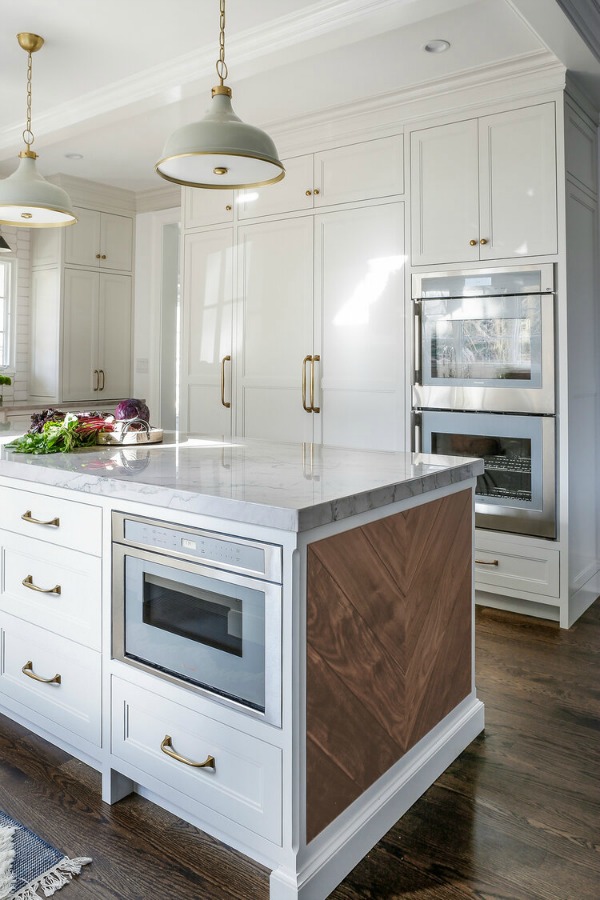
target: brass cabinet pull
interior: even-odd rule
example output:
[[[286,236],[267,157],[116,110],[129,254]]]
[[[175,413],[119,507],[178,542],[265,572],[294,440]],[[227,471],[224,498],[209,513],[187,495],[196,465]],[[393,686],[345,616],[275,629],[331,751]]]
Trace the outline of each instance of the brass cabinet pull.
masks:
[[[215,769],[216,765],[215,758],[209,754],[204,762],[196,762],[188,759],[175,752],[172,748],[172,739],[169,735],[165,735],[160,747],[161,751],[170,757],[189,766],[197,768],[210,768]]]
[[[486,560],[475,559],[475,563],[479,565],[495,566],[499,566],[499,560],[496,560],[498,559],[488,561]]]
[[[231,355],[227,355],[222,358],[221,364],[221,401],[222,405],[226,408],[231,408],[231,402],[227,402],[225,399],[225,366],[226,362],[231,362]]]
[[[477,242],[475,239],[471,239],[469,242],[470,246],[476,246]]]
[[[61,587],[58,583],[52,588],[48,589],[44,589],[34,584],[33,580],[33,576],[29,575],[26,578],[22,580],[22,585],[27,588],[36,592],[40,592],[46,594],[61,595]]]
[[[302,402],[304,410],[308,413],[312,413],[312,406],[307,404],[306,387],[306,366],[308,362],[312,362],[313,358],[310,354],[304,357],[302,364]]]
[[[37,519],[32,517],[31,511],[26,511],[21,517],[21,519],[29,523],[48,526],[59,527],[60,523],[59,516],[47,521]]]
[[[306,190],[305,193],[306,196],[309,197],[312,195],[312,191],[310,190]]]
[[[315,355],[311,361],[310,391],[310,406],[313,413],[320,413],[320,407],[315,407],[315,375],[314,362],[320,362],[320,355]]]
[[[104,370],[100,369],[98,370],[99,380],[99,384],[98,389],[99,391],[103,391],[105,387],[105,375]]]
[[[320,194],[320,190],[316,188],[315,188],[313,192],[315,196],[318,196]]]
[[[100,253],[97,253],[95,257],[96,259],[100,259],[101,257]]]
[[[228,212],[232,210],[232,206],[228,204],[227,206],[226,204],[225,210]]]
[[[95,368],[94,373],[94,384],[93,391],[98,391],[99,379],[99,370]]]
[[[100,258],[103,260],[105,260],[107,258],[106,254],[102,254]]]
[[[479,240],[480,245],[486,245],[488,242],[488,240],[483,238]]]
[[[34,680],[41,683],[50,684],[61,684],[61,675],[57,673],[54,677],[47,679],[39,676],[33,672],[32,661],[28,661],[22,668],[22,673]]]

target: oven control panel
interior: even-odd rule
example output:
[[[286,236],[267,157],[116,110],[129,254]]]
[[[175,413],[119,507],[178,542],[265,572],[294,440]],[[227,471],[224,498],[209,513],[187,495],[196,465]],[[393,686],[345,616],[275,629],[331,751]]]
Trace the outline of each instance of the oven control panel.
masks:
[[[113,535],[115,540],[124,544],[203,563],[214,567],[281,582],[281,547],[200,530],[183,528],[171,523],[114,513],[113,518]]]

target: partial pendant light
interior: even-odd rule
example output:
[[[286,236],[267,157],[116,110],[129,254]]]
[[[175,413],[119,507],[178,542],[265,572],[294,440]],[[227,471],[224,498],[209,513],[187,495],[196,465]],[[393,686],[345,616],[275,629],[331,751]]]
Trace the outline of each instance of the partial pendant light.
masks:
[[[154,168],[166,180],[185,186],[216,189],[248,188],[274,183],[283,179],[285,172],[272,139],[263,131],[240,120],[234,112],[231,103],[232,90],[224,82],[228,74],[225,58],[225,0],[220,0],[220,53],[216,68],[220,83],[212,89],[212,100],[206,115],[198,122],[184,126],[174,132],[166,142],[162,157]]]
[[[8,253],[13,251],[2,235],[0,233],[0,253]]]
[[[75,223],[76,219],[69,196],[63,189],[45,180],[37,171],[35,162],[37,155],[31,148],[35,138],[31,129],[31,92],[32,54],[40,49],[44,43],[44,38],[31,33],[19,33],[17,37],[19,44],[28,54],[27,87],[27,107],[26,126],[22,137],[27,148],[19,153],[20,162],[16,171],[10,176],[0,181],[0,223],[32,228],[63,226]]]

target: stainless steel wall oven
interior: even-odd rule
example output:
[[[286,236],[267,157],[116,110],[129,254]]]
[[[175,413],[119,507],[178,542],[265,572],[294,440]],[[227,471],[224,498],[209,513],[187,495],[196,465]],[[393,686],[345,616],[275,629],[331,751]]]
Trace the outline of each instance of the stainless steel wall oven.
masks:
[[[483,458],[486,472],[476,480],[476,523],[478,527],[551,538],[556,537],[555,396],[554,297],[553,265],[529,266],[413,275],[413,302],[415,330],[413,396],[414,448],[424,452]]]
[[[281,725],[281,646],[282,558],[279,546],[116,512],[112,516],[113,540],[113,657],[275,724]]]

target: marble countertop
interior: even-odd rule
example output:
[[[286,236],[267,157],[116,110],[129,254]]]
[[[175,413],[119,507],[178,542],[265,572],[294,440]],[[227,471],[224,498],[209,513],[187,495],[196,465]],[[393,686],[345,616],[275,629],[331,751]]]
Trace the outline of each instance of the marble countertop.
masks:
[[[0,430],[0,475],[85,493],[278,528],[288,531],[302,531],[463,481],[483,472],[482,460],[408,453],[352,450],[312,444],[297,444],[233,438],[227,439],[166,434],[162,444],[98,447],[66,453],[39,456],[13,453],[5,447],[12,434]]]

